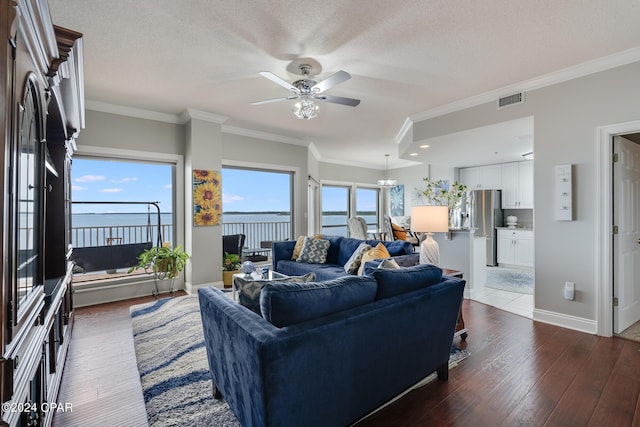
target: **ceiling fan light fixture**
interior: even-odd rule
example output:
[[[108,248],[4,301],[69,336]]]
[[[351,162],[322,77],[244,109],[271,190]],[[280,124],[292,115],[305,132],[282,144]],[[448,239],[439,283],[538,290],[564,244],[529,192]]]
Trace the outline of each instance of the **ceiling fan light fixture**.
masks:
[[[388,160],[389,154],[385,154],[386,160],[385,167],[385,171],[384,178],[377,181],[377,184],[381,186],[387,187],[391,187],[397,185],[397,180],[388,178]]]
[[[307,120],[311,119],[317,116],[320,107],[316,104],[305,95],[300,101],[295,103],[293,107],[293,113],[297,118]]]

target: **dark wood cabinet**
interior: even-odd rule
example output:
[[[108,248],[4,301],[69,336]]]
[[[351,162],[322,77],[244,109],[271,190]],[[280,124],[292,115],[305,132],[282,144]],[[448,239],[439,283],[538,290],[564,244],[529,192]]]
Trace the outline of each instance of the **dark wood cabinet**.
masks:
[[[75,139],[84,125],[82,53],[82,34],[52,25],[47,0],[0,0],[0,33],[3,37],[0,49],[0,121],[3,137],[3,148],[0,153],[3,170],[1,177],[3,221],[0,229],[2,269],[0,336],[0,400],[2,404],[0,425],[23,426],[51,425],[53,414],[50,403],[57,403],[57,395],[73,323],[71,243],[70,238],[70,175]]]

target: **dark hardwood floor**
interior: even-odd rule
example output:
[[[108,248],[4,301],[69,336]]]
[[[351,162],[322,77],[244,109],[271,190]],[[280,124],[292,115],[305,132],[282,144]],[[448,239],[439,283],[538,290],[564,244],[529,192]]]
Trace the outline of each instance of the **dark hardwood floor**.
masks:
[[[462,310],[470,334],[464,345],[472,354],[450,373],[448,382],[436,381],[416,390],[357,424],[358,427],[387,426],[604,426],[640,426],[640,343],[617,338],[603,338],[541,323],[466,299]],[[69,357],[65,368],[59,402],[73,402],[73,412],[59,413],[54,419],[55,426],[143,426],[147,424],[133,348],[130,325],[129,306],[153,299],[145,298],[78,309]]]

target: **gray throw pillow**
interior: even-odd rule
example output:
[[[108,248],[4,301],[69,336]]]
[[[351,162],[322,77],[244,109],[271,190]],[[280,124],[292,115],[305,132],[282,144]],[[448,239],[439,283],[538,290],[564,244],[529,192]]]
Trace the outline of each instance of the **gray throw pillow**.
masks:
[[[358,247],[351,256],[344,266],[344,269],[347,274],[356,274],[360,266],[363,254],[371,248],[369,244],[362,242]]]
[[[237,275],[234,279],[234,285],[238,294],[238,303],[246,307],[250,310],[260,315],[261,315],[260,306],[260,297],[262,288],[267,284],[272,283],[294,283],[311,282],[315,280],[315,273],[311,272],[301,276],[293,276],[285,278],[269,280],[254,279],[250,277],[246,278]]]
[[[329,240],[320,239],[316,239],[309,237],[305,237],[303,246],[297,259],[296,262],[312,263],[317,264],[322,264],[326,263],[327,255],[330,244]]]

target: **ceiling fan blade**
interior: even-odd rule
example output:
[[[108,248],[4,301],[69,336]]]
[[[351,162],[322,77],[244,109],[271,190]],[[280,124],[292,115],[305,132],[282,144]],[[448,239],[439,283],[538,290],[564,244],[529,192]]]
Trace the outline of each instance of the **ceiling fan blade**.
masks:
[[[325,95],[313,97],[321,101],[322,101],[345,105],[354,107],[360,104],[360,100],[357,99]]]
[[[330,88],[350,79],[351,75],[345,71],[340,70],[331,76],[326,79],[321,81],[315,85],[314,85],[312,89],[314,93],[321,93]]]
[[[260,105],[275,102],[286,100],[290,100],[298,98],[298,96],[296,95],[290,95],[292,96],[285,97],[275,98],[252,102],[251,105]]]
[[[299,92],[298,88],[297,88],[281,78],[274,74],[268,71],[261,71],[259,74],[264,77],[270,80],[287,89],[296,93],[300,93]]]

